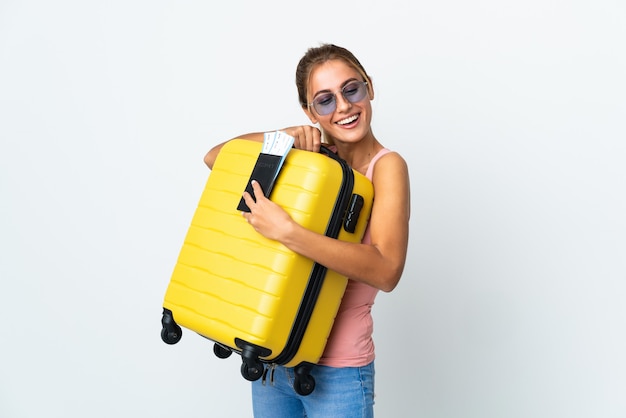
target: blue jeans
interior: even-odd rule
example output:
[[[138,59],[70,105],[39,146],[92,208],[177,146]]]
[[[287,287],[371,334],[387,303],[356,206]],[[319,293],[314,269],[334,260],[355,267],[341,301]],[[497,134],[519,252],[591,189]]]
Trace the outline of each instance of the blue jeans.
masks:
[[[293,388],[294,374],[294,369],[278,366],[274,369],[272,378],[272,369],[268,370],[267,376],[252,383],[252,389],[253,411],[256,418],[373,418],[374,392],[374,362],[366,366],[356,367],[337,368],[315,365],[311,372],[316,384],[313,392],[306,396],[298,395]]]

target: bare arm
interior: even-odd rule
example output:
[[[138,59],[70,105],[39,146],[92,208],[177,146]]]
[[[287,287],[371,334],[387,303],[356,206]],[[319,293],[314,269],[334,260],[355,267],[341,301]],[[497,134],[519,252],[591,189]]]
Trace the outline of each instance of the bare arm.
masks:
[[[246,193],[244,197],[252,212],[243,215],[257,231],[268,238],[279,241],[292,250],[313,260],[354,280],[360,281],[387,292],[393,290],[399,281],[403,271],[407,252],[410,209],[410,195],[408,169],[404,160],[401,156],[395,153],[390,153],[380,159],[377,163],[373,180],[375,193],[375,198],[370,221],[371,244],[349,243],[330,238],[311,231],[299,225],[280,207],[264,197],[258,184],[254,185],[257,198],[256,202]]]

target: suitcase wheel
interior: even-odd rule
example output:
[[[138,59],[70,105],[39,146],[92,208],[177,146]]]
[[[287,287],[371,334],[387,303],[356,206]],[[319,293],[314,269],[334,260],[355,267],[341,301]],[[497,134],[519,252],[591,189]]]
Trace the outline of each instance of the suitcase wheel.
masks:
[[[309,373],[311,368],[309,365],[299,365],[294,368],[295,376],[294,384],[293,385],[294,389],[299,395],[306,396],[310,394],[314,391],[315,387],[315,380],[311,374]]]
[[[173,316],[171,311],[167,309],[163,309],[161,337],[164,342],[168,344],[176,344],[181,339],[182,335],[182,330],[180,326],[174,321]]]
[[[264,366],[259,357],[266,357],[271,354],[271,350],[245,341],[235,337],[235,345],[241,349],[241,356],[242,360],[241,373],[246,380],[255,381],[262,377],[264,370]]]
[[[213,349],[214,353],[217,357],[221,359],[225,359],[231,356],[232,352],[232,350],[217,343],[215,343]]]
[[[244,378],[249,381],[255,381],[259,379],[262,375],[264,370],[264,366],[259,360],[249,359],[243,359],[241,369],[241,373]]]
[[[311,375],[307,375],[302,377],[296,377],[294,384],[294,389],[299,395],[306,396],[312,393],[315,387],[315,380]]]

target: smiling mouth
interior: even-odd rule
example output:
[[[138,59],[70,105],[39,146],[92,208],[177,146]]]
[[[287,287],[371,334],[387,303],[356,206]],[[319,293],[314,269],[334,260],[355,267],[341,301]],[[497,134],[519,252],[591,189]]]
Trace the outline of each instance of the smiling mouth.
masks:
[[[336,122],[336,124],[341,125],[346,125],[351,123],[357,120],[360,116],[360,114],[356,114],[342,120]]]

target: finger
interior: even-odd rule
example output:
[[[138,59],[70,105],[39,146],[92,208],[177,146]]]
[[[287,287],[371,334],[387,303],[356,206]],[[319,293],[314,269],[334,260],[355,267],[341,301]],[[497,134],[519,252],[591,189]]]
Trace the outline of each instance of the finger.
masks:
[[[242,216],[247,223],[251,224],[251,213],[245,210],[241,212]]]
[[[253,204],[254,206],[255,201],[252,196],[251,194],[246,191],[244,191],[243,196],[244,201],[248,207],[249,208],[251,208]],[[244,212],[244,218],[245,216],[245,215],[249,212]]]
[[[321,144],[321,133],[318,128],[308,125],[299,126],[290,128],[285,130],[287,133],[294,137],[294,146],[295,148],[309,151],[318,152]]]
[[[310,138],[308,142],[309,142],[309,150],[315,152],[319,152],[319,151],[321,144],[321,133],[319,129],[315,127],[310,127],[309,131],[308,133]]]
[[[254,193],[254,195],[258,201],[259,198],[264,198],[264,194],[261,186],[256,180],[252,180],[251,183]]]
[[[318,152],[320,151],[321,145],[321,139],[319,136],[314,140],[313,144],[312,151],[317,153]]]
[[[300,149],[316,152],[319,150],[320,136],[319,129],[309,126],[303,126],[300,139]]]
[[[307,146],[306,133],[303,129],[299,129],[293,134],[294,138],[294,144],[295,148],[305,150],[307,149]]]

